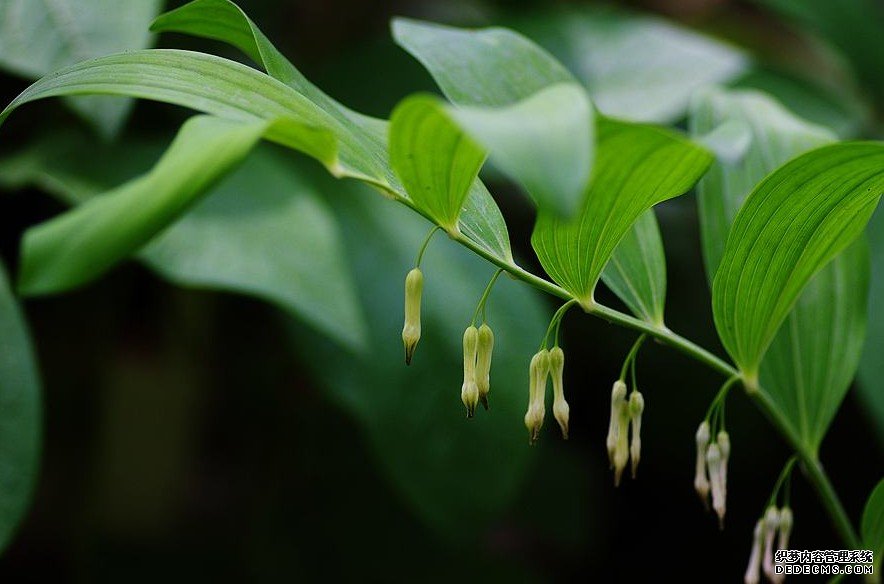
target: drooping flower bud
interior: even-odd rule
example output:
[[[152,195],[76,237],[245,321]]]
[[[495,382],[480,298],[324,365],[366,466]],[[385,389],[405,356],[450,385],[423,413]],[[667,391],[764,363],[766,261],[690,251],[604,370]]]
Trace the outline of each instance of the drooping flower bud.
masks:
[[[776,507],[770,506],[767,510],[764,517],[764,534],[763,538],[764,544],[764,548],[762,565],[765,575],[772,581],[776,581],[773,558],[773,546],[774,538],[779,526],[779,513]]]
[[[611,406],[609,426],[606,443],[611,469],[614,467],[614,457],[620,433],[620,418],[619,414],[622,403],[625,403],[627,390],[626,384],[621,380],[617,380],[613,385],[611,397]]]
[[[629,455],[628,433],[630,420],[629,405],[627,401],[622,399],[617,413],[618,419],[618,434],[614,454],[614,482],[615,486],[619,486],[623,471],[628,461]]]
[[[644,400],[642,394],[638,391],[634,389],[630,395],[629,402],[629,411],[631,427],[630,458],[631,456],[631,475],[634,480],[636,478],[638,463],[639,465],[641,450],[641,439],[640,435],[641,429],[641,420],[644,407]]]
[[[721,466],[722,458],[720,449],[717,443],[713,443],[708,447],[706,455],[709,480],[711,484],[712,501],[712,505],[718,516],[719,520],[719,526],[722,530],[725,512],[725,503],[721,480]]]
[[[793,525],[793,515],[791,509],[787,506],[780,509],[779,524],[779,533],[777,549],[782,550],[787,550],[789,545],[789,541]]]
[[[755,526],[753,534],[753,544],[751,550],[749,562],[744,578],[744,584],[759,584],[760,580],[761,556],[761,549],[764,527],[764,523],[763,519],[759,519]]]
[[[488,325],[483,323],[478,330],[478,349],[476,371],[476,379],[479,400],[486,411],[488,408],[488,394],[490,390],[490,373],[494,341],[494,335],[492,330]]]
[[[553,410],[554,416],[560,427],[561,432],[564,439],[568,440],[569,424],[569,418],[570,408],[564,396],[563,377],[564,362],[565,358],[563,350],[557,346],[549,351],[550,374],[552,379],[554,399]]]
[[[410,365],[417,345],[421,335],[421,299],[423,282],[422,271],[418,268],[414,268],[407,274],[405,285],[405,321],[402,333],[402,337],[405,349],[405,363]]]
[[[729,458],[731,450],[731,445],[728,433],[722,429],[717,436],[717,442],[721,455],[720,475],[721,489],[721,498],[722,510],[720,515],[723,519],[727,496],[727,470]]]
[[[525,418],[525,424],[529,432],[529,440],[532,445],[537,440],[544,421],[545,411],[545,396],[547,380],[549,373],[549,353],[548,349],[543,349],[532,357],[529,369],[529,403]]]
[[[704,420],[700,425],[695,435],[697,450],[695,475],[694,484],[695,489],[707,510],[709,505],[708,500],[710,485],[707,475],[706,460],[706,453],[710,439],[710,425],[708,420]]]
[[[471,419],[474,415],[476,406],[478,402],[479,394],[475,376],[478,341],[478,331],[476,327],[471,325],[465,331],[463,337],[464,379],[462,387],[461,396],[462,401],[467,409],[467,416]]]

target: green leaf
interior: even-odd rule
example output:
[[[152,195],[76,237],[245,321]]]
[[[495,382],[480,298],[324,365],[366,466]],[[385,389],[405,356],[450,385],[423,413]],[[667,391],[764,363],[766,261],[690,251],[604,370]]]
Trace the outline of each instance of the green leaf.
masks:
[[[551,316],[536,292],[506,278],[499,279],[488,302],[488,321],[497,338],[491,375],[490,411],[467,421],[460,399],[463,330],[494,268],[444,238],[435,240],[424,257],[423,332],[419,354],[408,369],[401,365],[401,345],[394,342],[401,332],[403,278],[426,231],[425,223],[407,210],[374,197],[360,196],[362,188],[354,184],[327,185],[327,181],[318,183],[317,190],[345,188],[347,197],[329,197],[343,224],[349,256],[357,270],[356,278],[367,321],[372,353],[354,357],[318,342],[314,335],[296,334],[298,357],[312,370],[319,387],[359,421],[380,471],[386,475],[412,510],[443,535],[464,545],[484,535],[517,500],[536,452],[528,447],[522,419],[527,401],[527,363]],[[493,485],[494,489],[481,489],[476,485]]]
[[[4,549],[10,542],[29,505],[37,476],[41,446],[41,408],[40,383],[28,333],[22,313],[8,285],[5,271],[0,264],[0,550]]]
[[[548,49],[565,64],[584,85],[599,111],[608,116],[643,122],[672,123],[684,117],[692,94],[701,87],[730,81],[744,72],[751,62],[744,51],[732,45],[694,31],[661,18],[605,6],[567,7],[515,23],[514,27]]]
[[[451,113],[476,139],[487,147],[498,167],[523,185],[541,208],[569,217],[578,207],[589,179],[593,158],[594,115],[589,100],[572,76],[550,55],[527,39],[507,29],[492,28],[472,31],[402,19],[394,19],[392,26],[394,39],[427,68],[448,98],[459,107]]]
[[[391,116],[389,144],[391,164],[414,204],[435,222],[450,232],[457,231],[458,218],[466,196],[485,159],[485,151],[466,135],[446,114],[443,104],[433,97],[417,95],[406,99],[398,105]]]
[[[703,252],[707,275],[711,281],[720,263],[731,224],[754,186],[766,175],[797,155],[836,140],[830,131],[798,118],[771,98],[757,91],[708,89],[697,94],[691,106],[689,122],[691,132],[695,137],[708,136],[715,132],[723,139],[720,129],[729,128],[741,131],[730,134],[715,150],[736,149],[736,155],[720,156],[698,185],[698,201]]]
[[[760,377],[763,388],[803,442],[814,450],[818,449],[856,373],[864,346],[869,285],[869,257],[867,241],[862,236],[814,276],[803,290],[796,304],[771,343],[762,363]]]
[[[90,281],[142,246],[183,213],[200,197],[213,187],[217,181],[242,161],[268,128],[265,122],[240,123],[199,115],[185,123],[169,150],[149,173],[52,220],[30,229],[25,234],[22,247],[22,263],[19,286],[23,293],[33,295],[62,291]]]
[[[619,243],[602,273],[602,281],[622,300],[637,317],[657,326],[663,326],[666,294],[666,261],[658,224],[652,208],[641,214],[632,227]]]
[[[864,548],[872,550],[875,560],[874,571],[877,575],[882,564],[882,555],[884,555],[884,478],[878,482],[867,500],[861,519],[861,534]]]
[[[858,374],[858,389],[863,405],[863,411],[869,416],[882,442],[884,442],[884,392],[881,387],[884,382],[884,361],[881,357],[884,352],[884,304],[880,300],[884,295],[884,207],[879,206],[868,226],[867,233],[871,250],[871,279],[869,296],[872,300],[868,306],[868,336],[860,363]]]
[[[33,79],[73,63],[119,51],[145,48],[152,42],[147,27],[163,5],[163,0],[54,0],[50,2],[39,2],[32,0],[0,0],[0,66],[22,76]],[[93,97],[68,100],[71,106],[107,136],[115,133],[131,109],[131,101]]]
[[[712,158],[706,151],[675,133],[654,127],[627,123],[601,118],[599,122],[599,143],[593,178],[582,207],[573,220],[561,220],[541,211],[532,236],[532,245],[547,273],[586,306],[592,303],[595,286],[602,272],[621,240],[640,216],[655,204],[682,194],[691,188],[710,164]]]
[[[795,158],[766,177],[752,192],[736,216],[725,246],[723,256],[713,282],[713,310],[716,327],[724,345],[750,383],[756,382],[762,357],[808,281],[815,274],[862,233],[880,198],[884,184],[884,144],[871,142],[855,142],[825,146]]]

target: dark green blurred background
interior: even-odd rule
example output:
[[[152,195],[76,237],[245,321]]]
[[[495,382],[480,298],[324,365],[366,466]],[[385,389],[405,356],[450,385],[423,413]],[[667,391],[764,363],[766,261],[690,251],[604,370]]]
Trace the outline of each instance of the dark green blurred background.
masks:
[[[527,364],[556,305],[522,286],[503,278],[488,307],[499,345],[492,380],[492,409],[467,422],[460,403],[460,335],[493,268],[439,236],[424,259],[426,309],[423,338],[413,367],[401,364],[402,282],[427,227],[424,221],[361,187],[329,179],[316,165],[268,147],[261,155],[276,159],[330,211],[343,245],[369,332],[369,351],[353,353],[274,305],[231,293],[175,287],[140,263],[130,262],[84,290],[25,303],[44,382],[45,436],[42,470],[31,512],[0,564],[3,582],[516,581],[654,581],[664,576],[690,581],[739,580],[748,557],[752,527],[789,452],[777,434],[739,393],[728,407],[733,454],[730,474],[727,528],[721,533],[692,492],[693,434],[721,379],[666,347],[649,343],[638,358],[639,378],[646,401],[640,478],[613,488],[604,449],[610,387],[635,335],[572,311],[563,328],[567,355],[566,386],[572,414],[572,440],[563,443],[549,419],[540,443],[531,449],[521,421],[527,399]],[[563,10],[582,10],[584,4],[560,2],[240,0],[239,4],[309,79],[352,108],[386,118],[397,101],[412,91],[435,89],[427,74],[389,39],[388,22],[396,14],[462,25],[504,24],[520,28],[554,51],[564,43]],[[744,47],[757,63],[729,83],[770,89],[795,110],[848,136],[879,137],[884,54],[879,38],[827,30],[826,0],[802,4],[822,11],[821,21],[790,11],[788,1],[649,0],[628,3],[631,10],[653,12]],[[76,144],[56,159],[105,189],[148,168],[189,112],[153,103],[137,103],[121,137],[108,144],[56,101],[23,109],[0,132],[0,154],[10,157],[64,127]],[[717,351],[692,194],[657,208],[668,256],[668,326]],[[882,470],[881,441],[865,401],[851,391],[822,447],[822,460],[854,520]],[[0,254],[13,274],[22,230],[66,208],[39,188],[17,186],[0,192]],[[792,492],[795,549],[841,549],[814,494],[797,475]],[[492,178],[492,191],[504,211],[520,261],[539,271],[527,242],[534,213],[509,185]],[[248,162],[217,202],[216,213],[236,218],[247,212],[249,192],[278,187]],[[192,48],[240,59],[226,46],[165,34],[158,46]],[[29,81],[0,75],[0,101],[9,102]],[[850,0],[844,7],[864,6],[860,19],[878,26],[880,4]],[[619,304],[603,292],[602,302]]]

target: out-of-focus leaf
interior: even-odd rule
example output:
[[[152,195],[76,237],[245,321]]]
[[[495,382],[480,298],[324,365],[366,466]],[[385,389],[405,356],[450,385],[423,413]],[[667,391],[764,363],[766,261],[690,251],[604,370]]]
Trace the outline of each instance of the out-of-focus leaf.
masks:
[[[659,229],[653,209],[649,209],[642,214],[617,246],[601,276],[604,283],[621,298],[635,315],[648,322],[661,327],[664,323],[664,316],[666,293],[666,261]]]
[[[761,382],[763,388],[803,442],[815,450],[819,447],[857,371],[865,339],[869,281],[869,255],[867,242],[861,237],[814,276],[803,290],[796,304],[771,343],[761,367]]]
[[[718,267],[732,222],[752,189],[764,176],[799,154],[835,140],[834,134],[825,129],[802,120],[765,95],[756,91],[709,89],[698,93],[692,103],[689,122],[692,135],[699,138],[726,126],[743,129],[746,133],[727,136],[740,153],[736,158],[720,156],[698,184],[698,199],[704,260],[708,277],[711,281]]]
[[[657,17],[604,7],[587,7],[579,9],[570,9],[513,23],[515,27],[551,51],[582,81],[598,109],[606,115],[637,121],[669,123],[679,120],[685,115],[691,95],[703,86],[728,82],[745,72],[750,63],[746,54],[736,47]]]
[[[28,333],[22,314],[8,284],[4,269],[0,264],[0,551],[8,545],[29,505],[38,470],[41,445],[41,408],[40,383]]]
[[[882,554],[884,554],[884,479],[882,479],[872,491],[865,505],[861,521],[861,535],[865,549],[869,549],[873,552],[875,560],[873,573],[878,574],[882,563]]]
[[[766,177],[750,194],[734,219],[713,284],[713,311],[717,330],[725,347],[750,382],[757,381],[761,359],[804,288],[813,276],[862,233],[884,190],[884,144],[871,142],[850,142],[821,147],[793,159]]]
[[[458,220],[465,198],[485,159],[485,151],[464,133],[450,118],[444,110],[444,105],[432,96],[418,96],[405,99],[394,111],[391,117],[389,143],[391,163],[408,194],[417,207],[439,225],[451,232],[458,230]]]
[[[358,287],[369,323],[371,355],[354,358],[317,343],[313,336],[297,336],[298,352],[326,391],[363,424],[370,444],[382,467],[416,512],[448,536],[461,541],[482,532],[517,497],[534,451],[528,447],[522,419],[527,401],[527,366],[550,316],[533,291],[501,277],[488,303],[488,320],[496,339],[491,377],[490,410],[466,420],[460,398],[462,367],[461,336],[493,269],[445,239],[435,239],[424,257],[423,329],[420,354],[408,369],[401,365],[400,344],[403,278],[426,231],[426,223],[406,210],[370,196],[330,197],[339,212],[347,239],[348,253],[356,266]],[[344,184],[345,189],[359,190],[358,185]],[[494,489],[477,488],[477,485],[494,485]]]
[[[753,0],[758,4],[768,7],[825,38],[844,53],[849,59],[860,76],[880,94],[884,89],[884,54],[881,50],[881,31],[884,27],[884,7],[876,0],[841,0],[834,2],[827,0]]]
[[[0,67],[31,79],[36,78],[68,65],[96,57],[125,50],[146,48],[152,40],[147,27],[163,6],[164,0],[55,0],[48,2],[29,0],[0,0]],[[68,103],[106,135],[114,134],[131,109],[131,101],[96,97],[72,98]]]
[[[569,216],[578,208],[590,176],[594,152],[594,116],[588,99],[571,75],[550,55],[527,39],[507,29],[492,28],[472,31],[396,18],[392,26],[394,40],[426,67],[447,97],[459,107],[453,114],[473,136],[488,147],[498,167],[523,185],[541,209]]]
[[[812,277],[762,360],[760,376],[763,388],[802,441],[814,449],[818,447],[856,372],[865,334],[868,285],[868,251],[866,241],[858,241]],[[719,160],[700,184],[699,195],[701,227],[708,276],[711,280],[720,260],[732,221],[753,186],[779,165],[798,155],[835,139],[831,132],[796,117],[773,100],[758,92],[712,90],[701,93],[693,102],[690,123],[693,133],[701,133],[737,123],[746,129],[749,141],[742,136],[731,136],[744,153],[736,160]]]
[[[18,286],[23,293],[34,295],[63,291],[90,281],[138,249],[177,218],[245,158],[267,129],[266,122],[241,123],[205,116],[198,116],[185,123],[169,150],[149,173],[51,220],[30,229],[25,234],[22,246],[22,264]]]
[[[159,274],[180,285],[220,289],[248,294],[273,302],[349,348],[365,348],[365,324],[342,243],[340,229],[325,203],[286,160],[266,147],[259,147],[246,161],[207,196],[151,241],[137,255]],[[0,187],[17,188],[32,184],[71,204],[82,204],[131,175],[143,172],[162,154],[164,144],[159,141],[126,139],[126,148],[111,146],[92,147],[85,135],[48,136],[12,158],[0,161]]]
[[[712,159],[708,152],[675,133],[657,128],[600,118],[598,155],[590,188],[576,217],[571,220],[561,220],[541,212],[530,241],[544,268],[553,279],[582,303],[591,304],[596,283],[618,244],[641,215],[655,204],[684,193],[702,176]]]
[[[869,224],[867,231],[871,252],[871,272],[868,311],[868,335],[858,373],[858,390],[864,404],[864,411],[873,422],[880,438],[884,443],[884,358],[884,303],[880,300],[884,298],[884,207],[877,210]]]

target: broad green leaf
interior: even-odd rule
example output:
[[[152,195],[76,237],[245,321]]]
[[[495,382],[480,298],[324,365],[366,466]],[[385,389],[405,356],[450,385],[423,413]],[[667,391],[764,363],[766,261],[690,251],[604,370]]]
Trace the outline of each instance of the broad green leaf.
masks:
[[[653,209],[649,209],[640,215],[630,230],[619,243],[602,273],[602,280],[629,308],[638,317],[657,326],[664,326],[664,317],[666,290],[666,261],[659,229]]]
[[[882,565],[882,555],[884,555],[884,479],[881,479],[873,490],[866,502],[861,521],[861,533],[864,549],[869,549],[873,552],[875,560],[874,571],[877,575]]]
[[[728,82],[743,73],[751,63],[744,50],[658,17],[604,6],[587,6],[578,8],[567,8],[513,23],[514,27],[545,47],[565,64],[584,85],[599,111],[609,116],[643,122],[672,123],[684,117],[692,94],[701,87]]]
[[[738,145],[738,157],[720,156],[698,185],[698,201],[703,252],[707,274],[711,282],[720,263],[731,224],[754,186],[768,174],[795,156],[836,140],[830,131],[802,120],[762,93],[744,90],[708,89],[698,93],[692,103],[689,121],[691,132],[698,139],[726,126],[746,132],[728,136],[730,144],[722,144],[721,149]]]
[[[125,50],[146,48],[152,40],[147,27],[163,6],[163,0],[58,0],[46,1],[24,0],[0,0],[0,67],[31,79],[37,78],[65,66],[88,59]],[[106,135],[113,134],[131,109],[131,101],[96,97],[69,99],[70,105]]]
[[[488,303],[488,321],[497,338],[491,375],[490,412],[481,411],[474,420],[466,420],[460,398],[462,367],[461,335],[493,268],[443,238],[434,241],[424,258],[423,333],[419,354],[409,369],[402,366],[398,338],[401,332],[403,278],[426,231],[425,223],[408,210],[385,203],[377,197],[360,196],[361,187],[353,184],[328,185],[326,180],[315,188],[354,191],[350,197],[329,197],[339,213],[369,327],[371,354],[352,356],[318,341],[314,335],[296,334],[298,359],[312,370],[319,387],[359,421],[378,466],[417,515],[447,537],[465,544],[486,532],[517,499],[536,451],[527,447],[522,419],[527,398],[527,363],[551,316],[536,293],[503,277],[497,283]],[[494,489],[480,489],[476,485],[493,485]]]
[[[0,264],[0,550],[4,549],[10,542],[29,505],[38,470],[41,445],[41,408],[40,383],[28,333],[22,313],[9,287],[3,267]]]
[[[398,105],[391,116],[389,144],[391,164],[412,201],[435,222],[450,232],[457,231],[458,220],[463,203],[485,159],[485,151],[460,129],[445,112],[443,104],[433,97],[419,95],[408,98]]]
[[[773,341],[761,365],[760,376],[763,388],[802,441],[814,449],[818,447],[856,372],[865,334],[869,270],[867,244],[860,240],[838,256],[812,278]],[[711,280],[720,260],[731,223],[754,185],[775,168],[795,156],[836,139],[830,132],[796,117],[773,100],[758,92],[711,90],[698,95],[692,105],[691,128],[695,134],[737,123],[747,130],[748,143],[742,135],[732,137],[744,154],[733,160],[720,159],[700,184],[699,195],[701,227],[707,271]]]
[[[305,179],[268,146],[258,147],[230,176],[138,252],[138,257],[163,277],[183,286],[228,290],[251,295],[276,304],[349,348],[365,348],[365,325],[341,239],[340,229],[327,206]],[[144,173],[161,156],[165,145],[161,141],[126,138],[125,147],[90,144],[89,137],[81,134],[47,136],[10,158],[0,161],[0,187],[17,188],[33,185],[72,205],[82,204],[132,176]]]
[[[234,122],[206,116],[199,116],[187,121],[165,155],[149,173],[86,203],[69,212],[28,230],[23,239],[19,287],[23,293],[34,295],[62,291],[90,281],[138,249],[178,217],[244,159],[269,127],[265,122]]]
[[[581,209],[573,220],[562,220],[545,213],[540,213],[532,235],[532,245],[547,273],[558,283],[584,304],[591,304],[598,279],[617,246],[639,217],[655,204],[685,193],[704,173],[711,161],[711,156],[703,149],[675,133],[654,127],[627,123],[601,118],[599,122],[599,143],[593,178]]]
[[[858,373],[858,390],[863,403],[863,409],[872,421],[882,442],[884,442],[884,358],[884,305],[881,301],[884,296],[884,206],[879,206],[868,226],[867,233],[871,250],[871,280],[869,292],[868,317],[868,335]]]
[[[492,28],[472,31],[402,19],[394,19],[392,26],[394,39],[427,68],[447,97],[460,108],[453,114],[474,137],[488,147],[498,167],[523,185],[541,208],[569,216],[578,208],[589,178],[594,154],[594,115],[588,98],[567,70],[546,52],[524,37],[506,29]]]
[[[713,284],[713,311],[717,328],[723,344],[750,382],[756,382],[762,357],[805,286],[814,275],[862,233],[878,202],[884,188],[884,144],[871,142],[853,142],[821,147],[795,158],[767,176],[751,193],[735,218]]]
[[[869,284],[869,255],[867,242],[861,237],[811,278],[791,312],[776,335],[762,362],[760,378],[764,389],[804,443],[816,450],[822,441],[857,371],[865,338]]]

